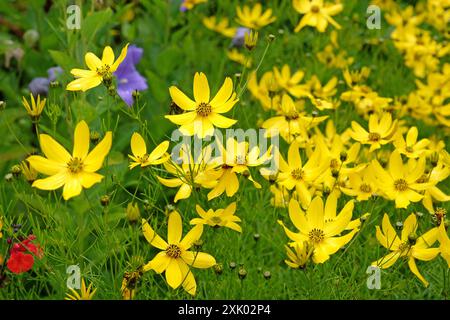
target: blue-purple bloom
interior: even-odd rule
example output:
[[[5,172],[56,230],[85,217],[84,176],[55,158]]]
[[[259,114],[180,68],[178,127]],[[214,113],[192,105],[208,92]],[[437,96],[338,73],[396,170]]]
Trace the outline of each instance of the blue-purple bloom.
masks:
[[[28,87],[33,96],[41,95],[42,96],[46,96],[48,93],[50,83],[56,80],[58,75],[64,72],[63,71],[59,66],[55,67],[52,67],[47,70],[48,78],[40,77],[35,78],[29,83]]]
[[[115,73],[114,73],[117,78],[118,85],[118,89],[117,91],[119,95],[128,106],[132,106],[134,101],[133,98],[133,91],[139,91],[146,90],[148,87],[146,79],[139,74],[135,67],[139,62],[142,57],[143,49],[135,46],[131,44],[128,48],[127,54],[125,58],[119,66]]]
[[[237,29],[235,35],[232,40],[232,46],[238,47],[242,47],[244,45],[245,39],[245,35],[246,33],[250,33],[250,29],[249,29],[245,27],[240,27],[238,28]]]

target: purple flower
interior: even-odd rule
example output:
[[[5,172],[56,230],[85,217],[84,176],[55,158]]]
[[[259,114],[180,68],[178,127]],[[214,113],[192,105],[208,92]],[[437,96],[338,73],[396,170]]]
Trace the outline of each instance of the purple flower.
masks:
[[[139,63],[143,53],[143,49],[132,45],[128,47],[127,54],[125,58],[119,66],[115,73],[114,73],[117,78],[118,82],[118,94],[128,106],[132,106],[134,101],[133,100],[133,91],[137,90],[138,91],[146,90],[148,86],[145,78],[141,76],[137,70],[136,71],[135,65]]]
[[[244,45],[245,39],[245,35],[246,33],[250,33],[250,29],[244,27],[241,27],[237,28],[235,35],[232,40],[232,45],[236,47],[241,47]]]
[[[57,66],[58,67],[52,67],[47,70],[48,78],[49,81],[52,82],[56,80],[59,75],[63,73],[63,69],[61,67]]]
[[[35,78],[29,83],[28,87],[31,93],[35,96],[40,95],[45,97],[48,93],[50,83],[56,80],[59,74],[63,73],[63,69],[58,66],[59,67],[52,67],[47,70],[48,78],[40,77]]]
[[[34,78],[29,84],[28,87],[33,96],[41,95],[42,96],[47,96],[50,82],[47,78],[40,77],[36,77],[38,78]]]

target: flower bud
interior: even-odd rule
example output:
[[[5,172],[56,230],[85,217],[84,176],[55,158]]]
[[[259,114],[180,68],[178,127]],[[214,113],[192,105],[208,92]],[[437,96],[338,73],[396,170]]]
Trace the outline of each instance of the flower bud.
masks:
[[[340,160],[343,162],[347,160],[347,152],[343,151],[340,153]]]
[[[4,176],[5,181],[10,182],[13,180],[13,174],[9,173]]]
[[[90,132],[90,140],[94,145],[97,144],[100,139],[100,134],[96,131],[94,130]]]
[[[238,272],[238,275],[241,280],[244,280],[245,279],[247,275],[247,271],[242,267],[241,267]]]
[[[217,264],[216,264],[213,266],[214,270],[214,271],[217,275],[221,275],[223,272],[223,264],[219,263]]]
[[[109,195],[105,195],[101,197],[100,200],[101,205],[105,207],[109,205],[110,201],[110,199]]]
[[[5,109],[6,107],[6,102],[2,100],[0,102],[0,111]]]
[[[126,212],[126,216],[129,222],[134,223],[139,220],[140,216],[140,211],[137,203],[133,203],[131,202],[127,205]]]
[[[256,233],[253,235],[254,240],[257,241],[259,240],[260,236],[260,234]]]
[[[230,269],[235,269],[237,265],[235,262],[230,262],[229,265]]]
[[[267,280],[269,280],[271,278],[271,274],[270,271],[265,271],[263,274],[264,278]]]
[[[36,46],[36,45],[39,40],[40,37],[39,32],[33,29],[29,29],[31,30],[28,30],[24,33],[23,38],[25,45],[31,48]]]
[[[22,171],[19,165],[15,165],[11,168],[10,172],[14,175],[13,176],[17,178],[21,173]]]

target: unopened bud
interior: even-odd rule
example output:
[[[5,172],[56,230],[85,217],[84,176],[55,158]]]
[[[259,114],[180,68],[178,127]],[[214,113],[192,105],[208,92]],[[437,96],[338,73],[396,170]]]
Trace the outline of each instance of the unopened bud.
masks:
[[[106,206],[108,206],[110,202],[110,198],[109,195],[105,195],[101,197],[100,200],[101,205],[105,207]]]
[[[217,275],[221,275],[223,272],[223,264],[219,263],[217,264],[216,264],[213,266],[214,270],[214,271]]]
[[[265,271],[263,274],[264,278],[267,280],[269,280],[271,278],[271,274],[270,271]]]
[[[235,269],[237,265],[235,262],[230,262],[229,265],[230,269]]]
[[[238,275],[241,280],[244,280],[245,279],[247,275],[247,271],[242,267],[241,267],[238,272]]]
[[[11,171],[10,171],[13,175],[14,177],[18,177],[21,173],[22,171],[19,165],[14,165],[11,169]]]
[[[100,135],[96,130],[95,132],[94,130],[90,132],[90,139],[93,144],[97,144],[100,139]]]
[[[126,216],[129,222],[134,223],[139,220],[140,216],[140,211],[137,203],[131,203],[131,202],[127,205],[126,212]]]
[[[340,153],[340,160],[343,162],[347,160],[347,152],[343,151]]]

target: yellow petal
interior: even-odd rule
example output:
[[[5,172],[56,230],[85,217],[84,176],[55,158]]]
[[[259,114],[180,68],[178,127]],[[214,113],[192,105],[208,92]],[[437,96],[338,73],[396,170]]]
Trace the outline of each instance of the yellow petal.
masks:
[[[176,211],[174,211],[169,215],[168,224],[168,243],[171,244],[177,244],[180,242],[182,234],[182,222],[180,214]]]
[[[103,179],[103,175],[101,175],[97,173],[85,172],[81,172],[83,173],[79,173],[80,182],[83,188],[89,188],[93,186],[94,184],[98,183]]]
[[[408,265],[410,269],[417,278],[423,283],[425,287],[428,287],[429,284],[425,279],[420,273],[418,269],[414,258],[412,257],[410,257],[408,261]]]
[[[30,166],[34,168],[37,171],[44,174],[49,175],[54,175],[63,170],[66,168],[64,164],[59,163],[40,156],[33,155],[33,156],[28,157],[27,160],[29,162]]]
[[[97,75],[92,77],[86,78],[80,78],[75,80],[71,82],[67,85],[66,90],[73,91],[83,91],[83,92],[88,90],[99,85],[102,81],[102,77]]]
[[[70,70],[70,73],[76,77],[81,78],[86,78],[95,77],[97,74],[97,72],[91,70],[79,69],[75,69],[77,68]]]
[[[215,105],[216,106],[220,106],[222,105],[229,99],[233,92],[233,84],[231,78],[227,77],[226,78],[223,84],[213,99],[211,100],[210,104],[214,110]]]
[[[179,245],[185,250],[188,250],[192,245],[195,242],[201,237],[203,230],[203,225],[198,225],[194,226],[185,236],[182,240]]]
[[[186,113],[175,115],[166,115],[165,118],[170,120],[171,122],[175,124],[180,125],[188,124],[194,121],[194,120],[197,116],[197,113],[195,112],[186,112]]]
[[[306,216],[310,224],[311,228],[317,228],[321,230],[325,229],[324,228],[324,215],[323,200],[318,196],[312,200],[310,205],[307,210]]]
[[[372,263],[372,265],[377,266],[382,269],[386,269],[390,267],[397,261],[400,256],[400,252],[399,251],[395,251],[390,253],[376,261]]]
[[[114,53],[111,47],[110,46],[106,46],[103,51],[102,60],[102,64],[105,65],[111,66],[114,62]]]
[[[32,186],[42,190],[55,190],[63,186],[66,180],[66,172],[61,172],[47,178],[35,180],[32,185]]]
[[[111,72],[115,72],[126,56],[127,55],[127,51],[129,44],[125,44],[127,45],[122,49],[120,54],[116,61],[113,64],[110,68]]]
[[[184,261],[189,265],[196,268],[209,268],[215,265],[216,261],[214,257],[206,253],[200,252],[185,251],[181,256]]]
[[[168,179],[162,178],[158,176],[157,177],[160,183],[166,186],[171,188],[178,187],[183,184],[183,182],[182,180],[178,178]]]
[[[146,270],[151,269],[158,273],[159,274],[165,271],[170,263],[171,259],[167,256],[165,251],[162,251],[157,254],[148,264]]]
[[[181,284],[183,279],[184,278],[177,261],[177,259],[170,259],[170,261],[165,272],[166,279],[168,284],[174,289],[178,288]]]
[[[97,71],[98,68],[102,67],[102,61],[94,54],[90,52],[88,52],[85,56],[85,60],[86,64],[90,70],[95,71]]]
[[[208,81],[205,74],[203,73],[199,73],[197,72],[194,77],[194,81],[193,88],[194,96],[196,103],[202,103],[200,102],[209,103],[210,93],[210,91]]]
[[[211,113],[208,117],[208,118],[216,127],[223,128],[228,128],[235,124],[237,121],[238,120],[231,119],[223,116],[217,113]]]
[[[40,142],[41,148],[46,157],[50,160],[52,160],[61,164],[66,164],[70,161],[71,157],[67,150],[57,142],[50,136],[46,134],[40,134]]]
[[[192,111],[196,109],[196,103],[189,98],[180,90],[176,87],[172,85],[169,89],[169,91],[170,95],[174,103],[183,110]]]
[[[403,227],[401,233],[401,240],[404,241],[408,241],[408,239],[409,235],[415,233],[416,230],[418,225],[417,224],[417,219],[415,214],[413,213],[411,214],[410,214],[404,222]]]
[[[191,295],[195,295],[196,291],[196,282],[194,276],[192,272],[189,268],[186,263],[179,259],[177,261],[179,265],[181,272],[184,276],[183,275],[184,280],[182,284],[183,288]]]
[[[73,197],[77,196],[81,193],[82,189],[82,186],[78,178],[68,175],[64,185],[63,192],[63,196],[64,200],[68,200]]]
[[[183,183],[175,196],[174,201],[175,203],[179,201],[180,200],[185,199],[190,197],[192,191],[192,187],[190,185],[186,184]]]
[[[169,146],[169,141],[164,141],[158,145],[150,154],[148,158],[149,163],[150,162],[153,162],[158,159],[162,157],[166,152]]]
[[[289,216],[295,227],[303,233],[306,234],[310,232],[311,228],[306,218],[304,213],[301,209],[299,204],[297,200],[293,199],[291,199],[289,203]]]
[[[142,229],[144,236],[149,243],[153,246],[157,248],[162,250],[166,250],[168,246],[167,242],[160,237],[152,228],[145,219],[142,219]]]
[[[90,136],[89,128],[86,122],[84,121],[80,121],[75,128],[74,139],[73,157],[77,157],[82,160],[87,156],[89,150]]]
[[[94,172],[98,170],[102,167],[104,159],[109,152],[112,144],[112,132],[108,131],[103,139],[97,145],[87,156],[84,161],[84,170],[90,172]]]
[[[141,157],[145,155],[147,152],[146,144],[144,140],[140,134],[136,132],[134,133],[133,134],[131,140],[131,148],[133,155],[137,157]]]

